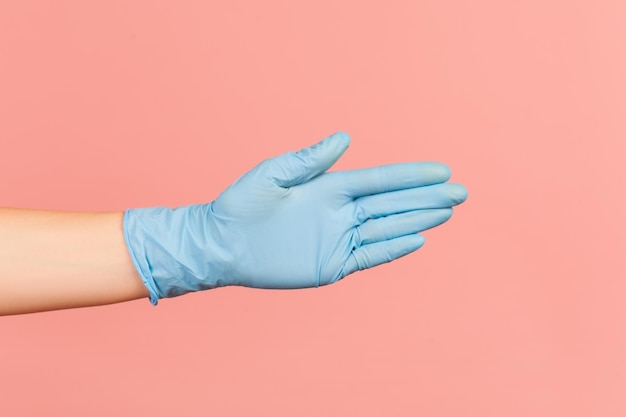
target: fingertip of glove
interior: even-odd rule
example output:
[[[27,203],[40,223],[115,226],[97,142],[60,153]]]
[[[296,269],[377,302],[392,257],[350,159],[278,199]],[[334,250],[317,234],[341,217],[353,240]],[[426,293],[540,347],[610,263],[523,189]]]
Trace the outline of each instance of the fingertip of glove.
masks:
[[[414,238],[414,242],[417,250],[418,249],[421,248],[425,243],[425,238],[424,236],[420,234],[416,234]]]
[[[444,163],[432,161],[427,161],[418,163],[424,170],[425,174],[429,176],[434,181],[439,181],[444,182],[449,180],[452,174],[450,167]]]
[[[448,192],[455,204],[460,204],[466,201],[468,194],[467,189],[463,185],[456,183],[449,183],[448,186]]]
[[[341,131],[337,131],[339,132],[336,132],[328,138],[332,140],[339,147],[343,150],[345,150],[350,144],[351,139],[348,133]]]

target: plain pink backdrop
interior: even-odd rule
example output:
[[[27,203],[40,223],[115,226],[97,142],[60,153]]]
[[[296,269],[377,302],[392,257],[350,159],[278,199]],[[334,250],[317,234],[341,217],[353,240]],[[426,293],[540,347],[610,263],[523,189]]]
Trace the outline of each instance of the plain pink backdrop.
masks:
[[[109,306],[0,318],[0,416],[449,416],[594,416],[626,416],[625,156],[626,152],[626,4],[622,1],[331,1],[248,1],[4,1],[0,5],[0,206],[84,211],[120,211],[128,207],[177,206],[211,201],[224,188],[263,159],[312,144],[340,129],[352,135],[352,146],[332,170],[410,161],[439,160],[451,166],[454,180],[467,186],[470,197],[447,224],[426,233],[426,247],[401,260],[353,275],[334,285],[311,290],[279,291],[226,288],[162,301],[156,309],[145,300]]]

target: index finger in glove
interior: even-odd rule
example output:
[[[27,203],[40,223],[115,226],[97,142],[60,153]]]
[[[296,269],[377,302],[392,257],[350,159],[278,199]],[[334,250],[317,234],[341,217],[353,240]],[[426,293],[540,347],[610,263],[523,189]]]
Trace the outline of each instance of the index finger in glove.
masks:
[[[407,163],[392,164],[362,169],[335,172],[347,195],[353,199],[369,195],[441,183],[447,181],[450,177],[450,170],[445,164],[434,162],[411,162]]]
[[[461,184],[446,183],[408,189],[368,196],[355,200],[355,218],[361,223],[370,218],[377,218],[415,210],[428,209],[437,209],[448,208],[462,203],[467,197],[467,191]]]

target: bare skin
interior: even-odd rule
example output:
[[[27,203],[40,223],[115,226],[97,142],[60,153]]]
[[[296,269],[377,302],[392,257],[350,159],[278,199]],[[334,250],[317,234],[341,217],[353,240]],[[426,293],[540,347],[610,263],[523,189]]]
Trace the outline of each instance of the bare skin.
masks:
[[[149,294],[134,266],[124,240],[123,229],[123,212],[79,212],[39,210],[15,208],[0,208],[0,315],[20,314],[117,303],[142,298],[148,298]]]

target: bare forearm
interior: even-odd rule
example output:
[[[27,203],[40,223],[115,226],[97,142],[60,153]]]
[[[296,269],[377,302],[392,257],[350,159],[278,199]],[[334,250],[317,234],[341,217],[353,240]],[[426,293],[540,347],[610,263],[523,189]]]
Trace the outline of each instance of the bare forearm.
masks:
[[[0,315],[15,314],[116,303],[149,296],[148,292],[134,267],[124,241],[123,230],[123,212],[102,212],[98,213],[36,210],[9,208],[0,208]]]

